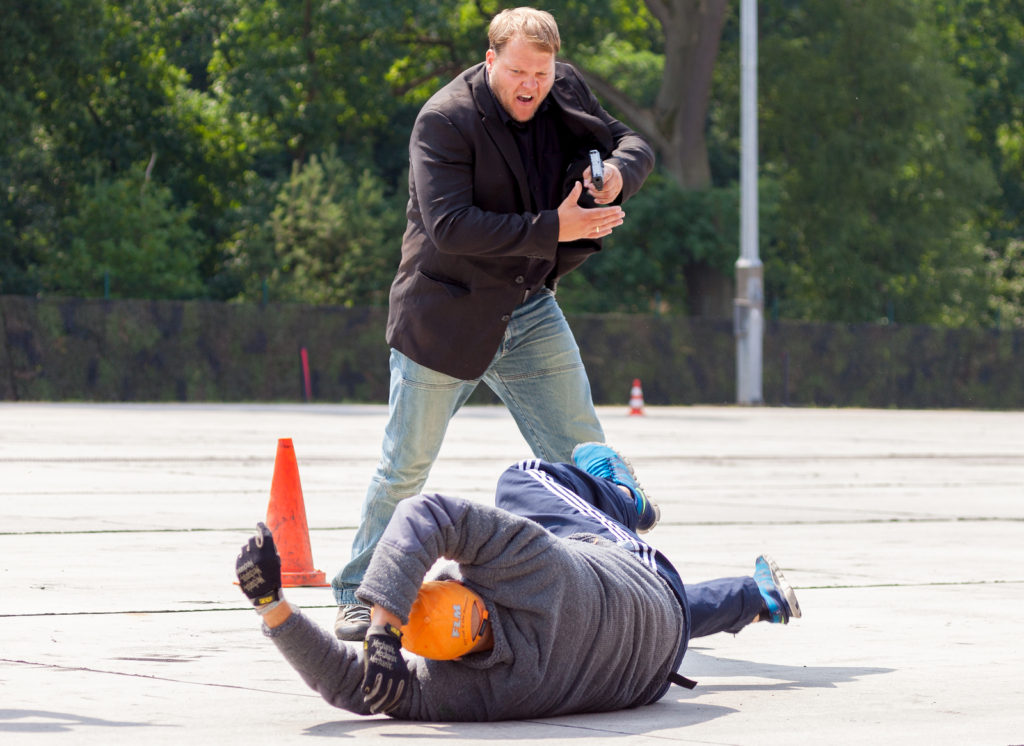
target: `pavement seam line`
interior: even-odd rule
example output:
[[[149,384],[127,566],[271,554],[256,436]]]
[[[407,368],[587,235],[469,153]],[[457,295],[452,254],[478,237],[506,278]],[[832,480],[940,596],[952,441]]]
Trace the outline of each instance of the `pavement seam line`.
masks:
[[[231,684],[192,681],[148,674],[143,674],[109,670],[78,666],[70,666],[15,659],[0,658],[0,663],[23,665],[55,670],[93,673],[138,678],[175,683],[233,689],[272,694],[281,694],[306,698],[319,699],[319,695],[302,693],[285,692]]]
[[[953,517],[935,517],[869,518],[805,520],[775,521],[733,521],[659,522],[660,526],[687,527],[766,526],[807,526],[934,523],[969,523],[1002,522],[1015,523],[1024,522],[1024,516],[955,516]],[[150,528],[128,529],[102,529],[31,531],[0,531],[0,537],[50,535],[54,536],[126,534],[211,533],[252,533],[252,527],[226,528]],[[341,526],[309,527],[310,532],[349,531],[358,528],[354,526]]]
[[[991,585],[1009,585],[1024,584],[1024,579],[943,581],[917,583],[883,583],[819,585],[793,585],[794,590],[827,590],[893,588],[961,587]],[[150,614],[181,614],[219,612],[250,611],[250,607],[225,607],[223,608],[177,609],[151,609],[59,612],[31,612],[16,614],[0,614],[0,619],[11,618],[63,617],[80,616],[125,615]],[[302,609],[336,609],[336,604],[303,604]]]

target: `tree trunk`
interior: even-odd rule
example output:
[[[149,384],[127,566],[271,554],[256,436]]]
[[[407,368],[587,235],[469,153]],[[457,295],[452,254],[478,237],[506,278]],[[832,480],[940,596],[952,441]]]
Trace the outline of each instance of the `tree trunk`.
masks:
[[[653,113],[653,120],[660,136],[654,141],[661,143],[659,155],[665,167],[684,189],[700,189],[710,186],[711,178],[705,133],[713,70],[719,47],[728,0],[645,0],[648,7],[661,24],[665,35],[665,66],[662,82]]]
[[[646,5],[662,27],[665,38],[665,63],[660,89],[653,108],[642,108],[625,92],[616,89],[591,71],[586,72],[587,80],[598,94],[624,115],[632,127],[645,137],[655,150],[660,164],[684,189],[699,190],[711,187],[711,174],[705,134],[713,71],[717,56],[729,0],[645,0]],[[733,281],[731,277],[709,266],[698,264],[688,271],[690,313],[696,315],[727,318],[732,314]]]

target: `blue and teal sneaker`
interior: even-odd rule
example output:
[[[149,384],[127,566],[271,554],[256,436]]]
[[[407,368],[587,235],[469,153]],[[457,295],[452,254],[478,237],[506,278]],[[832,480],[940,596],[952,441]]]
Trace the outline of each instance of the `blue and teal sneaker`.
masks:
[[[794,591],[785,578],[775,562],[770,556],[763,554],[755,560],[754,578],[766,606],[765,618],[772,623],[786,624],[792,618],[800,618],[802,613]]]
[[[649,499],[641,488],[634,472],[628,460],[608,445],[595,442],[577,444],[573,451],[572,458],[575,466],[593,476],[603,478],[629,489],[633,496],[639,518],[636,531],[640,533],[645,533],[653,529],[660,519],[660,508]]]

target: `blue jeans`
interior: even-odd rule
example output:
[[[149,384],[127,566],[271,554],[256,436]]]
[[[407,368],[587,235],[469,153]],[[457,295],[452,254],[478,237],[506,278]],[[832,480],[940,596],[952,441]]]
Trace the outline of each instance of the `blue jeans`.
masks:
[[[482,381],[503,401],[535,456],[550,462],[571,461],[571,453],[577,443],[605,440],[592,400],[590,385],[574,337],[552,291],[544,289],[515,309],[495,357],[479,381],[457,379],[422,366],[392,349],[388,421],[385,430],[381,457],[363,503],[359,526],[353,542],[351,561],[331,580],[338,604],[356,603],[355,592],[364,575],[374,549],[400,500],[419,493],[439,452],[449,421]]]

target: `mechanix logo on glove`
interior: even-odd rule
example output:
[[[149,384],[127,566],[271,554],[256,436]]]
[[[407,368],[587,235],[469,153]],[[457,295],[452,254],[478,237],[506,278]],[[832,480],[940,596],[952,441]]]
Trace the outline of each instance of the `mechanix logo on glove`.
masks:
[[[261,570],[251,559],[247,559],[236,571],[242,590],[252,601],[257,606],[262,606],[279,599],[276,590],[261,596],[267,585]]]
[[[395,707],[401,699],[410,677],[409,670],[400,652],[402,632],[396,627],[389,625],[375,625],[370,627],[364,641],[364,674],[363,683],[364,701],[373,713],[386,712]]]

